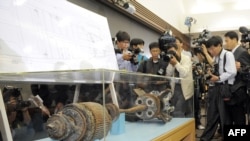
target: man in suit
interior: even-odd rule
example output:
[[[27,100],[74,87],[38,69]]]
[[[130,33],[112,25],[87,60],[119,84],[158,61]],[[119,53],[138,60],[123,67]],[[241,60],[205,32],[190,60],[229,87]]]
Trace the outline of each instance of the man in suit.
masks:
[[[232,119],[232,124],[237,125],[246,125],[245,110],[246,99],[248,98],[247,93],[247,85],[243,78],[244,77],[241,73],[242,68],[243,68],[250,65],[250,56],[245,48],[244,48],[238,44],[238,36],[236,32],[234,31],[229,31],[224,35],[225,37],[226,49],[231,51],[234,54],[236,67],[237,71],[237,75],[236,75],[234,84],[232,88],[233,94],[233,96],[227,105],[229,110],[231,121]]]

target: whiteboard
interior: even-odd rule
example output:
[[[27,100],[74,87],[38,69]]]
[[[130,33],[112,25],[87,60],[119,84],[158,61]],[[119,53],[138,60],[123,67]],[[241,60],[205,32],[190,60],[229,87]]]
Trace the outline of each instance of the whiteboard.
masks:
[[[0,73],[13,72],[29,72],[40,71],[63,70],[96,69],[102,68],[107,69],[118,70],[117,63],[109,29],[107,18],[75,5],[65,0],[1,0],[0,3]]]

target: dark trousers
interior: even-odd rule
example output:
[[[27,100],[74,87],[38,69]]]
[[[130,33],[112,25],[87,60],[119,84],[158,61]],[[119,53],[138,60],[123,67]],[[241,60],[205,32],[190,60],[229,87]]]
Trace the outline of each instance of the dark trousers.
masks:
[[[219,86],[212,86],[214,87],[209,87],[208,92],[208,99],[207,116],[207,120],[206,127],[202,135],[201,136],[201,141],[210,141],[213,137],[217,129],[219,121],[222,127],[222,134],[223,132],[223,126],[225,125],[229,125],[230,123],[230,121],[227,109],[226,110],[225,104],[221,95],[219,91]]]
[[[199,101],[201,93],[199,82],[195,87],[194,92],[194,111],[195,125],[197,126],[201,124],[201,114],[200,99]],[[198,79],[197,82],[199,81]]]
[[[231,101],[226,104],[226,106],[229,111],[229,115],[231,120],[231,124],[238,125],[246,125],[245,108],[246,100],[248,96],[247,97],[247,92],[246,87],[241,87],[234,93],[232,99],[231,97]]]

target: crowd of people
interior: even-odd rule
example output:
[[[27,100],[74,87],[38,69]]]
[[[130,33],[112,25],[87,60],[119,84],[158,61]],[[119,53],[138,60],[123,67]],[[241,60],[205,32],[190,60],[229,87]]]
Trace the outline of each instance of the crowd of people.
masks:
[[[149,59],[138,64],[133,64],[130,60],[132,56],[128,53],[127,54],[125,49],[129,47],[130,37],[128,33],[124,31],[119,31],[116,36],[118,40],[115,42],[117,47],[121,52],[116,54],[120,70],[124,69],[130,71],[182,78],[181,81],[175,81],[170,85],[173,92],[173,96],[170,103],[176,108],[172,115],[175,117],[189,117],[190,115],[195,117],[195,124],[197,129],[204,129],[204,131],[200,138],[201,141],[210,141],[217,134],[219,134],[223,140],[224,127],[227,125],[246,125],[247,123],[246,115],[249,109],[247,103],[249,99],[247,88],[247,81],[244,77],[242,70],[246,67],[250,67],[250,56],[247,50],[239,44],[239,35],[234,31],[230,31],[225,34],[225,46],[223,46],[223,39],[219,36],[211,36],[206,42],[201,44],[200,51],[196,52],[190,49],[184,48],[182,41],[179,37],[175,37],[175,42],[166,45],[166,51],[174,56],[167,62],[162,61],[159,57],[161,52],[158,42],[149,43],[149,47],[151,56]],[[201,124],[201,108],[199,99],[200,99],[202,93],[206,93],[207,101],[207,106],[205,110],[206,112],[206,121],[205,126]],[[196,76],[193,64],[199,64],[204,72],[201,73],[207,77],[205,78]],[[157,72],[163,67],[164,69],[166,65],[166,69],[160,74]],[[194,103],[194,109],[191,107]],[[123,66],[129,66],[127,68]],[[136,69],[130,69],[132,68],[138,68]]]
[[[212,56],[207,56],[211,62],[210,63],[217,67],[216,72],[211,73],[210,83],[208,89],[208,101],[206,125],[205,129],[200,139],[202,141],[211,141],[215,134],[220,135],[222,140],[224,139],[224,134],[225,126],[230,125],[246,125],[247,123],[246,117],[247,111],[247,106],[249,97],[247,91],[247,81],[243,78],[245,77],[241,72],[243,68],[250,65],[250,56],[247,51],[239,43],[239,37],[235,31],[229,31],[224,35],[225,39],[225,47],[223,47],[223,39],[219,36],[213,36],[207,41],[206,46],[203,51],[205,52],[209,52]]]
[[[167,88],[171,89],[173,93],[170,102],[175,108],[172,114],[173,117],[195,117],[195,125],[197,129],[205,129],[200,138],[201,141],[210,141],[216,133],[223,135],[224,125],[246,125],[246,107],[248,98],[247,91],[247,84],[244,80],[241,72],[243,67],[250,65],[250,56],[246,50],[238,43],[239,38],[236,32],[230,31],[225,34],[225,46],[224,48],[222,38],[218,36],[213,36],[200,46],[200,51],[196,52],[183,46],[181,38],[175,36],[175,42],[168,43],[164,47],[166,53],[171,55],[168,61],[161,58],[161,53],[162,49],[158,41],[154,41],[149,44],[150,58],[143,54],[144,47],[145,43],[143,39],[137,38],[130,39],[130,35],[125,31],[118,31],[115,36],[114,47],[117,63],[119,70],[123,70],[132,72],[159,75],[178,79],[172,80],[168,83],[163,83],[158,85],[154,84],[147,85],[147,87],[140,87],[148,93],[154,90],[162,91]],[[68,100],[68,92],[73,93],[75,86],[63,85],[54,85],[52,86],[44,84],[32,84],[30,87],[33,95],[38,95],[44,100],[44,104],[47,110],[31,116],[26,106],[17,111],[22,115],[22,122],[26,127],[27,131],[31,136],[34,132],[44,130],[43,125],[44,121],[49,117],[51,113],[55,113],[61,110],[65,104],[72,102]],[[140,86],[127,82],[119,82],[116,86],[116,90],[118,94],[119,108],[129,108],[134,105],[135,96],[131,90]],[[82,99],[78,101],[95,101],[102,96],[102,92],[101,85],[82,84],[80,92],[80,99],[82,94]],[[207,93],[206,123],[202,126],[201,119],[201,111],[200,98],[203,93]],[[14,130],[16,117],[18,112],[15,110],[7,113],[13,137],[17,136]],[[231,97],[224,97],[222,90],[226,83],[230,86],[232,95]],[[6,103],[15,105],[16,101],[11,95],[5,92],[4,97],[8,96],[5,100]],[[109,85],[106,85],[105,92],[109,93]],[[32,122],[40,123],[39,126],[33,126]],[[203,74],[209,74],[205,81]],[[54,104],[53,112],[49,109]],[[210,70],[207,65],[218,72]],[[200,70],[197,70],[197,63],[200,67]],[[88,92],[93,94],[88,96]]]

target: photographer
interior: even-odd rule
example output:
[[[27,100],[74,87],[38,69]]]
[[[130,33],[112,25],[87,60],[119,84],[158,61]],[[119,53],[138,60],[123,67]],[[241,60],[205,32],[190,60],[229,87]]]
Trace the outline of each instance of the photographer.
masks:
[[[238,44],[238,36],[236,32],[234,31],[229,31],[224,35],[225,37],[226,49],[230,50],[234,55],[237,72],[237,75],[236,75],[234,84],[232,88],[233,92],[233,96],[229,102],[228,101],[227,106],[229,110],[229,114],[232,121],[231,125],[232,124],[237,125],[246,125],[245,108],[246,101],[248,97],[247,94],[247,82],[243,80],[245,76],[241,72],[244,68],[245,67],[250,65],[250,56],[245,48],[244,48]]]
[[[115,38],[115,45],[116,45],[115,49],[116,57],[118,65],[119,70],[123,70],[135,72],[137,70],[138,64],[135,63],[135,64],[130,61],[132,59],[133,55],[129,50],[128,52],[128,48],[130,44],[130,36],[127,32],[123,31],[118,31]]]
[[[201,123],[201,109],[200,100],[203,96],[202,95],[203,93],[205,98],[206,97],[205,94],[207,91],[208,85],[207,87],[205,76],[207,75],[206,72],[207,68],[213,65],[213,61],[212,58],[208,52],[205,46],[206,37],[199,37],[203,39],[196,39],[195,43],[196,42],[199,41],[196,46],[192,48],[193,55],[192,58],[193,68],[194,86],[194,108],[195,108],[194,112],[196,127],[198,129],[205,129],[205,128]]]
[[[32,140],[33,135],[34,137],[35,132],[32,125],[30,114],[28,110],[28,108],[29,104],[27,104],[28,102],[20,100],[21,99],[21,95],[20,90],[19,90],[16,88],[4,88],[3,91],[3,97],[6,109],[8,119],[12,135],[14,141],[25,141]]]
[[[194,92],[193,78],[192,71],[192,63],[189,57],[181,53],[181,50],[177,50],[179,49],[175,43],[171,43],[166,45],[166,48],[167,54],[170,54],[169,63],[166,70],[166,74],[167,76],[183,78],[181,79],[176,79],[175,81],[171,81],[172,89],[174,92],[173,96],[171,100],[172,105],[175,106],[175,111],[174,109],[173,116],[176,117],[188,117],[193,115],[192,106],[192,99]]]
[[[130,44],[130,36],[127,32],[123,31],[119,31],[116,33],[115,40],[115,47],[116,57],[118,65],[119,70],[124,70],[130,72],[136,72],[136,71],[138,67],[138,63],[133,63],[136,62],[133,58],[133,54],[132,52],[128,50],[128,48]],[[132,104],[133,106],[133,97],[134,97],[133,93],[131,93],[133,88],[133,84],[131,84],[128,82],[122,81],[124,82],[119,82],[115,83],[116,89],[117,91],[118,89],[118,99],[119,107],[122,108],[129,108]],[[121,73],[120,76],[122,79],[127,76],[123,76]]]
[[[201,107],[200,100],[203,98],[201,97],[205,97],[205,94],[207,90],[207,85],[204,78],[205,73],[207,64],[207,59],[206,61],[205,57],[201,51],[203,51],[202,50],[198,52],[195,51],[192,58],[192,62],[193,66],[192,68],[194,83],[194,113],[196,129],[205,129],[201,122]]]
[[[214,65],[215,69],[214,68],[215,72],[211,72],[209,81],[210,81],[209,87],[208,90],[208,102],[207,117],[207,121],[205,129],[200,139],[202,141],[210,141],[213,137],[215,133],[218,126],[219,121],[220,123],[223,134],[224,127],[222,126],[230,124],[230,120],[228,114],[228,112],[225,106],[225,101],[229,100],[229,98],[225,97],[222,96],[225,94],[230,94],[227,92],[222,91],[225,85],[226,86],[231,85],[234,83],[236,72],[235,60],[233,55],[231,52],[227,51],[222,48],[222,41],[221,37],[217,36],[211,36],[213,37],[209,38],[206,44],[206,47],[209,52],[213,57],[213,59],[216,65]]]

